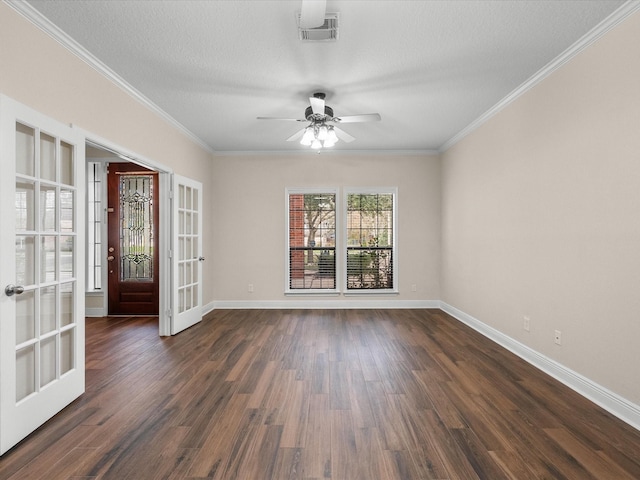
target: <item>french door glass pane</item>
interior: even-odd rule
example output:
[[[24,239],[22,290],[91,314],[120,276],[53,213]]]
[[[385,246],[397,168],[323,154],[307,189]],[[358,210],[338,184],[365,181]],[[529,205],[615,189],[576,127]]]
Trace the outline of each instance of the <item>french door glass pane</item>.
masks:
[[[16,345],[26,342],[35,338],[36,333],[35,328],[35,293],[33,290],[29,290],[18,296],[15,296],[16,306]]]
[[[74,341],[75,329],[73,328],[60,333],[60,371],[61,375],[71,370],[75,367],[75,358]]]
[[[53,236],[41,236],[40,257],[41,261],[40,272],[40,281],[44,283],[52,282],[56,280],[57,254],[56,241],[57,243],[57,237]]]
[[[189,284],[193,283],[192,274],[192,261],[188,261],[186,262],[185,263],[185,284]]]
[[[60,236],[60,280],[64,281],[73,278],[74,274],[73,255],[74,257],[74,237],[70,236]]]
[[[40,178],[45,180],[56,181],[56,142],[54,138],[44,133],[40,133]]]
[[[185,240],[185,255],[184,260],[187,260],[192,258],[192,240],[190,237],[186,237]]]
[[[35,392],[36,388],[35,389],[36,384],[35,380],[36,376],[35,345],[31,345],[16,351],[16,401],[20,401],[29,395]]]
[[[192,288],[190,287],[186,287],[185,290],[185,310],[188,310],[192,308]]]
[[[15,195],[15,207],[16,223],[15,227],[17,231],[32,231],[35,227],[35,207],[35,184],[29,181],[19,180],[16,182]]]
[[[29,176],[35,176],[35,133],[34,129],[18,123],[16,125],[16,173]]]
[[[40,185],[40,218],[41,220],[39,228],[43,231],[56,231],[56,186]]]
[[[66,185],[74,185],[74,178],[73,171],[74,173],[73,154],[73,146],[61,141],[60,144],[60,182]]]
[[[40,288],[40,335],[46,334],[56,329],[56,299],[57,286],[51,286],[49,287]]]
[[[35,283],[35,235],[28,235],[20,236],[16,235],[16,279],[17,285],[27,286]]]
[[[72,233],[75,227],[74,222],[74,192],[63,188],[60,192],[60,218],[59,231],[62,233]]]
[[[74,320],[73,316],[74,294],[74,288],[75,282],[60,283],[60,326],[63,327],[71,324]]]
[[[56,341],[56,337],[54,336],[46,339],[41,342],[40,351],[40,386],[43,387],[56,379],[57,354]]]

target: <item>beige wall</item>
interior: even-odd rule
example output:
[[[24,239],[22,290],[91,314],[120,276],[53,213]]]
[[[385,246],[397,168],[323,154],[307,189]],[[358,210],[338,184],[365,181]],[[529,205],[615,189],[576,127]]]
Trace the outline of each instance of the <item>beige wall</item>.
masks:
[[[442,300],[637,404],[640,404],[639,348],[640,332],[640,49],[640,14],[636,14],[573,59],[443,155],[442,196]],[[523,315],[531,316],[530,333],[523,330]],[[562,346],[554,345],[554,330],[562,331]]]
[[[214,215],[215,221],[214,242],[217,253],[213,267],[217,273],[214,283],[216,301],[310,301],[313,297],[285,296],[285,250],[286,244],[285,191],[286,187],[398,187],[398,219],[399,295],[372,297],[377,300],[390,301],[439,300],[440,202],[440,164],[437,156],[350,156],[305,154],[297,156],[234,156],[214,158]],[[344,300],[344,297],[319,297],[329,301]],[[248,293],[248,283],[254,284],[254,293]],[[413,284],[417,285],[417,292],[410,291]]]
[[[123,148],[171,169],[180,174],[204,182],[204,217],[211,218],[211,154],[180,131],[144,106],[25,19],[4,3],[0,1],[0,92],[63,123],[73,124]],[[206,268],[203,284],[204,304],[213,301],[212,284],[213,272]],[[210,258],[214,255],[211,247],[212,222],[205,222],[204,237],[204,256]]]

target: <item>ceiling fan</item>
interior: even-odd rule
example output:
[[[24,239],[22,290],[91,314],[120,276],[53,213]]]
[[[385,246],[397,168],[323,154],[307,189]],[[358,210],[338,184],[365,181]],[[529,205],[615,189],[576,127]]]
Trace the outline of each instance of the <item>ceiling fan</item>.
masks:
[[[299,139],[301,144],[316,149],[332,147],[339,139],[347,143],[351,142],[356,139],[333,124],[375,122],[381,120],[381,116],[377,113],[353,115],[340,117],[334,116],[333,109],[325,104],[326,93],[318,92],[309,98],[310,106],[305,109],[304,119],[300,119],[269,117],[256,117],[260,120],[278,120],[302,122],[310,122],[307,126],[290,137],[285,141],[293,141]]]

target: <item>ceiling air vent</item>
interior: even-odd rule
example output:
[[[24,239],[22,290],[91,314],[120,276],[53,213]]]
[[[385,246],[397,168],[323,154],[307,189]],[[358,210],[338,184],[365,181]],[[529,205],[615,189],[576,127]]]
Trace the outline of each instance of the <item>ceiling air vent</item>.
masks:
[[[299,34],[299,39],[304,42],[330,42],[338,40],[338,27],[339,13],[326,13],[324,24],[318,27],[312,28],[300,28],[300,14],[297,15],[298,28]]]

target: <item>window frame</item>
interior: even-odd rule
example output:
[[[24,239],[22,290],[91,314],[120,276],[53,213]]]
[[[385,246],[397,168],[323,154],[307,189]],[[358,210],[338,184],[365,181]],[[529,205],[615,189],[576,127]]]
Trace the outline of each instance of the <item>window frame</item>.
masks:
[[[340,261],[338,255],[342,250],[339,239],[341,230],[340,217],[341,200],[339,188],[333,187],[328,188],[314,187],[308,188],[288,187],[285,190],[285,276],[285,295],[338,295],[340,292],[341,279],[340,272]],[[334,212],[335,220],[335,237],[334,256],[335,260],[334,283],[334,288],[291,288],[291,262],[290,251],[291,247],[290,240],[290,196],[299,194],[329,194],[335,196],[335,208]]]
[[[286,187],[285,192],[285,264],[284,287],[285,295],[338,295],[342,294],[346,296],[399,294],[398,265],[398,187],[331,187],[327,188],[317,187],[306,188],[298,187]],[[335,228],[336,234],[334,251],[335,263],[335,279],[334,288],[292,289],[290,275],[291,271],[290,242],[290,196],[296,194],[330,194],[335,195]],[[348,197],[352,194],[370,195],[375,194],[389,194],[393,196],[392,220],[392,287],[379,289],[373,288],[349,289],[347,275],[348,227],[347,223],[348,211]]]
[[[105,261],[107,254],[106,227],[105,214],[107,203],[107,190],[106,186],[107,172],[107,164],[100,160],[88,160],[86,171],[87,192],[86,223],[86,283],[85,294],[102,294],[106,293],[107,269]],[[89,183],[94,182],[100,185],[99,194],[91,198]],[[96,242],[95,238],[96,228],[99,233],[100,241]],[[96,275],[99,279],[99,288],[95,287]],[[89,212],[92,207],[94,212]],[[100,263],[96,262],[96,256]]]
[[[343,201],[341,209],[341,218],[342,230],[341,240],[344,246],[340,252],[342,277],[340,281],[344,296],[398,294],[398,245],[398,187],[345,187],[343,190]],[[347,261],[348,249],[347,241],[348,235],[348,196],[356,194],[367,195],[378,194],[389,194],[393,196],[392,215],[392,244],[391,246],[392,258],[391,270],[392,274],[392,288],[374,288],[348,289]]]

